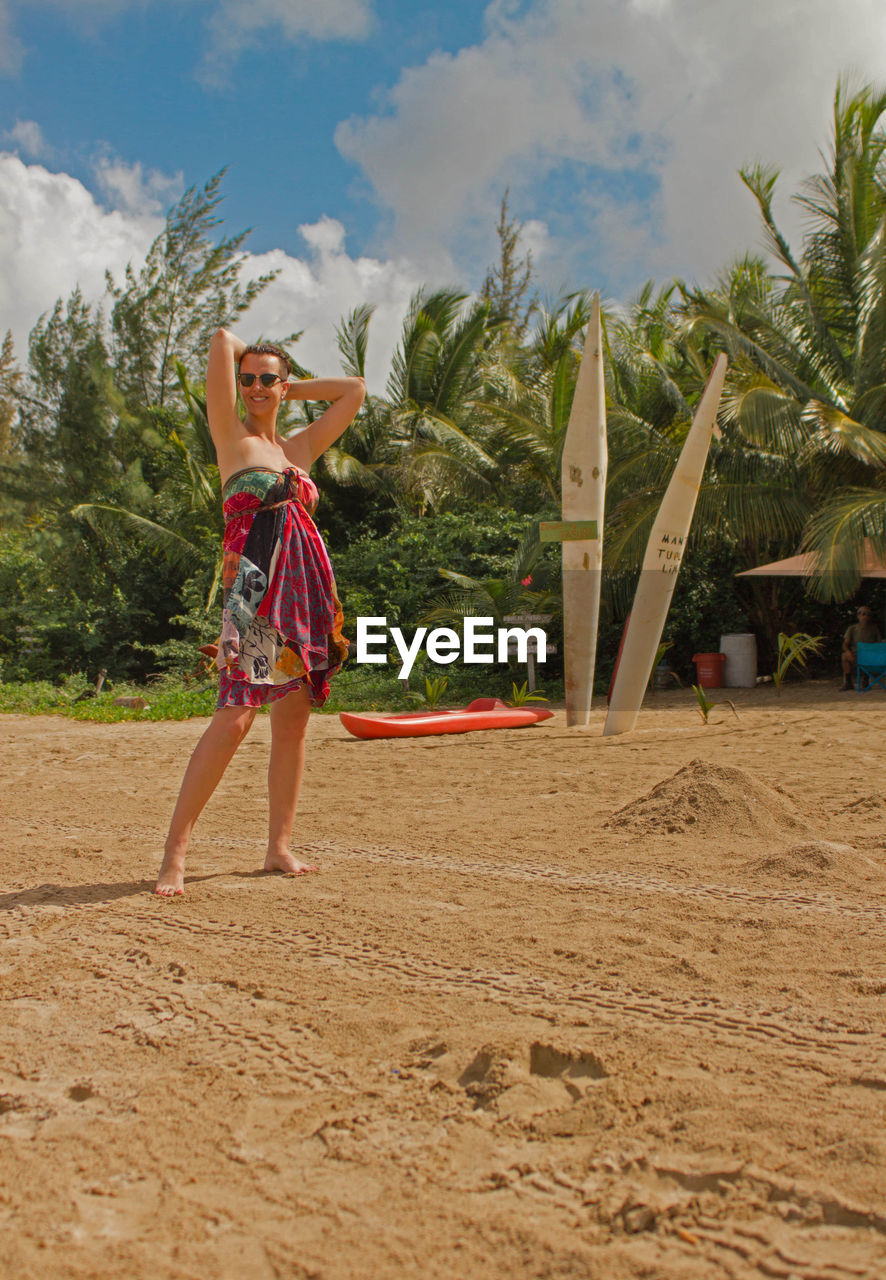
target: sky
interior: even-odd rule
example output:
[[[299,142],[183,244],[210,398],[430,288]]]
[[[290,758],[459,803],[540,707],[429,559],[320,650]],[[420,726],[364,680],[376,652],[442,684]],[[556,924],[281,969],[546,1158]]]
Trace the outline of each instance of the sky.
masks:
[[[837,77],[886,84],[886,5],[877,0],[437,0],[0,0],[0,333],[11,327],[21,357],[36,319],[76,286],[98,303],[104,295],[106,270],[118,279],[128,262],[138,268],[173,202],[224,168],[223,233],[251,228],[243,270],[251,276],[275,267],[280,275],[239,324],[246,339],[305,331],[294,353],[318,373],[336,373],[335,327],[342,316],[365,301],[375,305],[369,352],[369,388],[381,390],[409,297],[422,284],[477,290],[497,250],[494,226],[505,189],[545,294],[596,288],[610,301],[626,302],[647,278],[709,281],[736,256],[764,249],[754,202],[736,174],[739,167],[759,160],[782,169],[775,215],[795,241],[802,231],[801,213],[790,198],[827,149]]]

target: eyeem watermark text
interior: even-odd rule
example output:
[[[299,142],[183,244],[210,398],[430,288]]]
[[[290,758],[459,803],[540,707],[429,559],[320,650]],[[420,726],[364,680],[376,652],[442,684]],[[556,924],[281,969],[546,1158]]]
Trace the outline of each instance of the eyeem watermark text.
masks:
[[[383,664],[387,662],[392,640],[401,661],[398,679],[407,679],[422,647],[433,663],[447,664],[459,659],[468,664],[506,663],[510,653],[520,663],[526,663],[530,651],[540,663],[546,661],[547,651],[546,632],[540,627],[495,627],[493,617],[465,617],[463,636],[453,629],[442,627],[431,630],[423,626],[417,627],[411,640],[407,642],[401,629],[396,626],[388,628],[386,617],[357,617],[356,659],[358,663]]]

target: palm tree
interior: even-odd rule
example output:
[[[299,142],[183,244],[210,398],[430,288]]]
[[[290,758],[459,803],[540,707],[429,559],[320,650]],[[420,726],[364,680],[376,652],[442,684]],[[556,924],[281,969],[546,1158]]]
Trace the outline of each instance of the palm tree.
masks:
[[[358,415],[338,442],[325,451],[317,463],[317,473],[342,489],[357,487],[373,493],[392,496],[387,474],[388,452],[386,447],[390,434],[386,402],[381,398],[368,394]],[[336,333],[343,370],[347,375],[365,378],[370,325],[375,308],[363,303],[342,319]],[[308,421],[325,406],[302,402],[301,407]]]
[[[637,563],[720,343],[708,325],[698,323],[696,311],[687,307],[685,289],[673,284],[655,294],[647,284],[626,314],[609,325],[609,376],[612,401],[609,412],[613,462],[610,466],[608,560],[613,567]],[[750,564],[770,544],[794,546],[807,514],[792,439],[739,427],[736,405],[745,391],[741,361],[732,370],[699,496],[694,523],[694,538],[714,537],[736,548]],[[706,296],[709,311],[734,313],[760,285],[761,264],[746,258],[726,274]]]
[[[734,276],[728,289],[686,292],[687,327],[701,328],[721,342],[735,362],[726,416],[741,440],[762,454],[784,459],[787,478],[806,505],[802,545],[820,554],[823,572],[811,586],[822,598],[843,599],[858,587],[866,537],[881,554],[886,550],[886,132],[883,127],[886,92],[868,85],[852,92],[842,80],[835,93],[833,137],[826,171],[809,179],[796,199],[807,215],[808,229],[801,254],[796,257],[775,222],[772,207],[778,172],[758,165],[741,174],[758,203],[769,245],[783,273],[772,278],[760,263],[745,263],[739,290]]]
[[[479,407],[496,428],[489,434],[487,447],[513,494],[522,481],[534,487],[542,504],[558,511],[560,500],[560,463],[580,359],[582,335],[589,316],[589,299],[581,293],[535,304],[533,313],[534,323],[529,342],[521,347],[513,344],[497,353],[498,359],[486,369],[486,395]]]
[[[482,408],[486,390],[488,355],[498,322],[484,300],[466,307],[466,295],[453,290],[418,291],[412,300],[394,356],[386,390],[390,436],[396,482],[419,511],[438,510],[468,494],[483,494],[495,489],[500,474],[496,459],[486,446],[486,421]]]
[[[498,465],[484,444],[488,425],[482,410],[489,352],[497,324],[486,301],[467,305],[467,295],[453,290],[420,291],[413,295],[394,357],[384,396],[368,396],[360,414],[336,446],[327,452],[320,469],[339,486],[359,486],[385,494],[396,504],[423,513],[440,510],[470,494],[489,493],[498,483]],[[338,344],[346,372],[364,377],[372,307],[362,306],[350,313],[337,330]]]

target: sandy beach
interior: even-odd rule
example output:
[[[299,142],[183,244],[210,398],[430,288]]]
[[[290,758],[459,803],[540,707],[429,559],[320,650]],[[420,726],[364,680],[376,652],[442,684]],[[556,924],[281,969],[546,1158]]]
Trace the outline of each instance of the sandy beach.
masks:
[[[0,1274],[22,1280],[69,1278],[393,1280],[463,1277],[846,1280],[886,1275],[886,803],[883,783],[886,694],[842,694],[834,681],[730,691],[741,719],[720,706],[705,727],[687,690],[649,699],[634,733],[604,740],[599,707],[588,730],[566,730],[563,712],[535,728],[405,741],[357,742],[331,717],[314,716],[299,823],[301,847],[321,870],[296,879],[262,874],[268,720],[261,717],[198,826],[184,900],[160,901],[150,894],[166,824],[187,757],[205,722],[97,724],[10,715],[1,718],[3,784],[0,1117]]]

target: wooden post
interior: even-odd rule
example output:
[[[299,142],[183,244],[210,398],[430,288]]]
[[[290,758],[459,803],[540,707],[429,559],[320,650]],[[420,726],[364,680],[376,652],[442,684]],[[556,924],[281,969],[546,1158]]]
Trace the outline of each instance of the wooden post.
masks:
[[[562,520],[559,536],[554,521],[541,531],[542,539],[562,541],[565,682],[568,725],[585,725],[589,722],[595,667],[602,565],[602,539],[607,465],[608,461],[602,339],[599,294],[595,294],[562,454],[561,481]]]
[[[525,630],[534,627],[544,627],[552,621],[553,615],[547,614],[525,614],[523,615],[508,615],[503,618],[504,626],[519,626]],[[535,666],[536,648],[532,640],[527,641],[527,683],[529,692],[534,692],[536,687],[536,670]],[[517,653],[517,640],[508,640],[508,653]],[[546,643],[546,653],[557,653],[556,646]]]
[[[721,354],[716,361],[700,401],[649,537],[630,617],[625,630],[622,649],[604,729],[604,736],[629,732],[634,728],[661,638],[688,536],[708,453],[726,373],[727,359]]]

